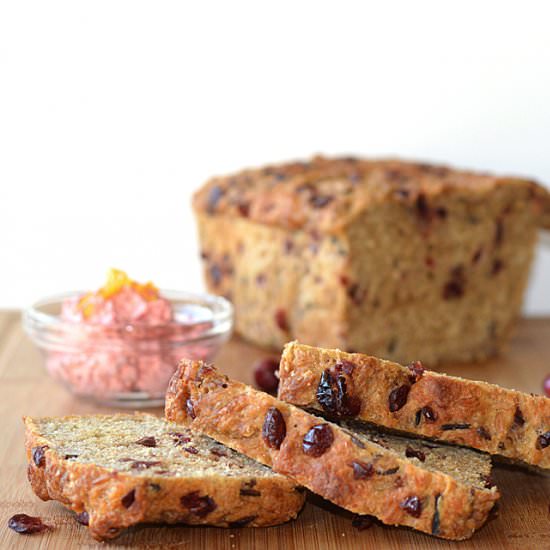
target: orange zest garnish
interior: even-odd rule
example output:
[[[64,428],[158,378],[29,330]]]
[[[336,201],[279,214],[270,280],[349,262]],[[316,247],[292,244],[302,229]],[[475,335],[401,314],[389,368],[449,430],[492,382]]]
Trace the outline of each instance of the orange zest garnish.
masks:
[[[142,284],[132,281],[131,284],[132,288],[143,298],[147,301],[151,301],[159,298],[159,291],[157,287],[150,281],[146,283]]]
[[[107,276],[107,280],[104,286],[96,292],[105,299],[109,299],[110,298],[122,290],[126,286],[130,285],[131,281],[125,272],[121,270],[111,268],[108,272]]]
[[[79,302],[79,306],[82,311],[85,318],[89,317],[93,314],[94,308],[93,298],[100,295],[103,299],[108,300],[120,292],[124,288],[131,288],[138,293],[141,297],[147,301],[152,301],[159,298],[159,289],[151,282],[143,283],[139,283],[130,279],[124,271],[112,268],[108,271],[106,284],[95,293],[87,293],[80,298]]]
[[[90,292],[88,292],[79,299],[78,306],[82,311],[84,318],[87,318],[91,316],[94,310],[94,306],[92,301],[94,294]]]

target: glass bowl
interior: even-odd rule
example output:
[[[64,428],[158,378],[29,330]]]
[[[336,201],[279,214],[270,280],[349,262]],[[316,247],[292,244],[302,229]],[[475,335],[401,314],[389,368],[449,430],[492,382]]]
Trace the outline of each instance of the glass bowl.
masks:
[[[169,381],[181,358],[210,361],[230,336],[233,323],[233,307],[226,299],[213,295],[161,290],[161,296],[170,301],[173,309],[173,321],[164,324],[148,325],[139,323],[110,325],[70,322],[60,318],[61,307],[64,300],[85,294],[81,292],[73,292],[50,297],[39,301],[23,312],[23,325],[25,330],[43,354],[45,365],[50,375],[61,382],[77,395],[90,398],[100,403],[122,407],[150,407],[164,405],[164,397]]]

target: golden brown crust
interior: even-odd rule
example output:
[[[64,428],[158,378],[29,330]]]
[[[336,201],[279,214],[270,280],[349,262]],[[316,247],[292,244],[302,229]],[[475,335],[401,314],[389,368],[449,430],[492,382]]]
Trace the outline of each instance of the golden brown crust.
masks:
[[[116,537],[122,529],[138,523],[182,523],[194,525],[210,525],[222,527],[267,526],[279,524],[295,518],[303,505],[305,496],[292,481],[281,476],[259,477],[255,478],[253,497],[241,493],[244,480],[250,480],[245,468],[242,475],[225,476],[212,474],[192,477],[134,476],[126,472],[119,472],[93,464],[70,461],[58,455],[52,442],[43,436],[34,419],[25,416],[26,436],[26,451],[28,462],[28,478],[35,493],[43,500],[56,500],[77,513],[88,512],[90,533],[96,540],[104,540]],[[182,497],[196,491],[199,498],[211,497],[217,506],[207,514],[195,513],[182,506]],[[43,447],[42,460],[35,461],[35,449]]]
[[[212,367],[200,362],[183,361],[171,382],[166,398],[166,418],[188,425],[269,466],[275,471],[289,476],[318,494],[355,513],[374,515],[387,524],[404,525],[441,537],[452,539],[466,539],[483,524],[499,495],[495,488],[481,489],[458,482],[455,478],[437,471],[424,469],[411,460],[402,458],[372,442],[357,444],[350,432],[243,384],[231,380],[220,374]],[[316,425],[328,426],[334,440],[321,455],[306,454],[303,445],[304,436]],[[285,418],[286,434],[277,438],[268,446],[262,432],[266,416],[275,408]],[[421,503],[419,509],[413,510],[415,501]],[[354,463],[359,464],[358,476]]]
[[[453,377],[426,370],[412,383],[410,369],[399,364],[360,354],[351,354],[340,351],[316,348],[292,342],[285,346],[281,360],[279,398],[295,405],[324,411],[317,398],[317,391],[324,372],[326,378],[335,375],[334,367],[338,362],[346,363],[351,374],[345,374],[347,392],[361,403],[361,410],[356,418],[390,429],[470,447],[542,468],[550,468],[550,399],[543,396],[531,395],[487,383]],[[389,395],[401,385],[409,388],[405,404],[395,412],[389,410]],[[541,447],[539,437],[548,434],[549,447]]]
[[[300,228],[324,232],[334,231],[346,226],[368,208],[389,201],[415,203],[419,197],[433,197],[450,193],[461,193],[467,196],[482,197],[499,186],[518,186],[532,189],[533,213],[541,219],[541,225],[550,210],[549,194],[543,187],[530,180],[512,177],[503,177],[452,169],[445,166],[401,161],[393,159],[373,160],[353,158],[329,158],[318,156],[306,162],[294,162],[255,169],[248,169],[233,175],[211,179],[194,195],[194,207],[197,212],[247,218],[258,223],[292,229]]]

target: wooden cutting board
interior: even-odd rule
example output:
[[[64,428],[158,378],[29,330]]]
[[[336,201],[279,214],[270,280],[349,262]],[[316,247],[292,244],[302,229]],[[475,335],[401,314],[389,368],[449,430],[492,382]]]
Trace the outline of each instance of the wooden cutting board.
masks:
[[[243,549],[248,548],[290,550],[312,548],[366,549],[439,548],[550,548],[550,477],[501,466],[496,468],[494,478],[502,493],[499,516],[479,531],[470,541],[451,543],[406,529],[376,525],[361,532],[351,526],[351,515],[318,498],[310,498],[298,520],[279,527],[256,529],[228,529],[179,527],[139,527],[130,529],[108,546],[146,549],[165,548]],[[101,408],[91,403],[73,398],[71,394],[48,377],[43,368],[40,355],[22,331],[19,312],[0,311],[0,548],[42,548],[105,548],[89,536],[86,528],[76,523],[72,514],[57,503],[40,501],[31,490],[26,478],[26,464],[23,445],[22,415],[59,415],[81,413],[107,412],[115,409]],[[484,380],[528,392],[540,393],[542,380],[550,371],[550,319],[528,319],[520,322],[509,350],[505,356],[483,364],[446,367],[445,372],[469,378]],[[245,382],[252,383],[251,365],[266,353],[234,337],[221,352],[216,362],[226,373]],[[7,528],[7,521],[15,512],[39,516],[55,529],[43,534],[19,535]]]

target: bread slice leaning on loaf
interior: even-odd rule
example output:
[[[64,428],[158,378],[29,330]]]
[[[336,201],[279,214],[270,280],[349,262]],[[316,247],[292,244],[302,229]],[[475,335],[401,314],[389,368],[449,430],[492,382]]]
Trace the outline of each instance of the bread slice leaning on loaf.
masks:
[[[406,366],[365,355],[312,347],[292,342],[284,346],[279,373],[279,398],[295,405],[325,413],[334,418],[344,417],[367,422],[392,430],[450,443],[467,446],[514,461],[550,470],[550,398],[528,394],[483,382],[463,379],[425,370],[419,361]]]
[[[199,431],[295,480],[321,496],[355,513],[374,515],[386,524],[407,526],[444,538],[460,540],[470,537],[486,520],[499,495],[495,487],[486,487],[490,470],[489,458],[474,451],[446,446],[445,453],[436,452],[431,456],[432,449],[417,448],[418,441],[411,441],[412,452],[407,453],[407,443],[394,443],[389,436],[377,436],[367,432],[356,433],[320,418],[239,382],[228,379],[213,367],[203,363],[184,360],[170,383],[166,400],[166,417]]]
[[[44,500],[57,500],[78,514],[77,520],[88,525],[91,535],[98,540],[113,539],[122,529],[140,523],[178,523],[227,527],[266,526],[280,524],[296,517],[305,501],[304,490],[291,480],[203,435],[195,433],[186,428],[146,414],[119,414],[115,415],[73,416],[54,418],[25,418],[28,476],[35,493]]]

